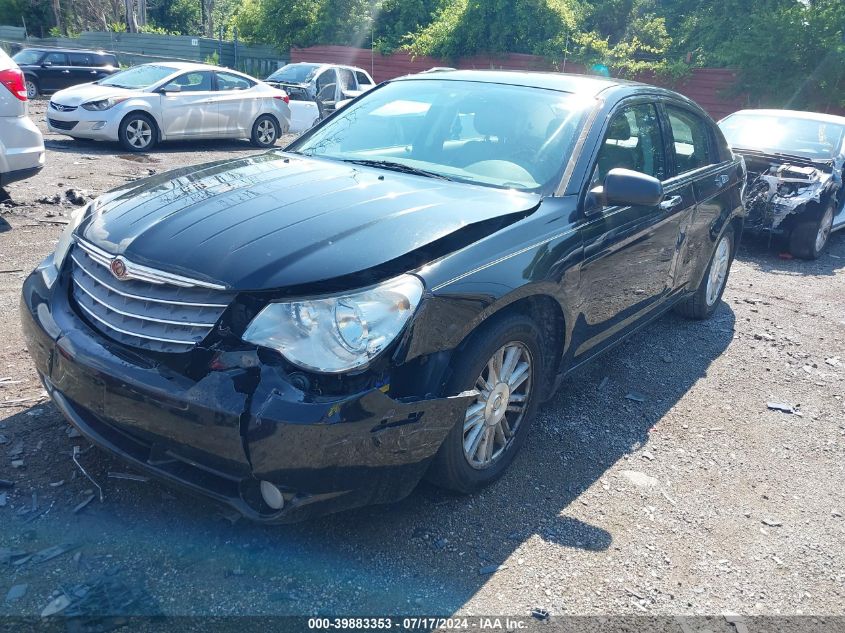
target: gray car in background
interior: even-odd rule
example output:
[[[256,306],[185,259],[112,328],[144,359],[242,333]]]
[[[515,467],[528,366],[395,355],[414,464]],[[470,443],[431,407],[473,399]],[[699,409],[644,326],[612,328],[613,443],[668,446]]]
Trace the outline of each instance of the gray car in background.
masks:
[[[45,160],[45,149],[42,136],[36,125],[27,117],[27,91],[23,74],[17,65],[4,51],[0,50],[0,127],[0,187],[35,174],[43,167]]]

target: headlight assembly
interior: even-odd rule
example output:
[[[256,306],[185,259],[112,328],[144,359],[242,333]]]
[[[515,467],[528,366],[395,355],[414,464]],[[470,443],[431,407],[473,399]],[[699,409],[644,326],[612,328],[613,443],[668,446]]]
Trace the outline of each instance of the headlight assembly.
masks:
[[[112,97],[104,99],[96,100],[81,104],[81,107],[90,111],[100,111],[107,110],[120,103],[126,100],[129,97]]]
[[[385,349],[401,332],[419,304],[423,291],[423,283],[414,275],[403,275],[377,286],[332,297],[273,303],[264,308],[250,324],[242,337],[245,341],[277,350],[294,365],[307,370],[323,373],[342,373],[364,366]]]
[[[73,243],[73,235],[75,231],[96,205],[96,201],[86,206],[75,210],[71,216],[70,221],[62,233],[52,254],[47,257],[38,267],[44,281],[48,288],[51,287],[56,280],[69,251]]]

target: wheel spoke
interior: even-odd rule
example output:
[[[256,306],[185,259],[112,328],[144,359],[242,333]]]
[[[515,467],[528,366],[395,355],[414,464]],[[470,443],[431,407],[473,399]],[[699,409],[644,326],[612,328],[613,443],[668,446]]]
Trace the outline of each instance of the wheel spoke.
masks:
[[[485,435],[483,457],[483,461],[486,462],[491,461],[493,452],[495,430],[491,427],[487,427]]]
[[[475,457],[479,449],[479,445],[484,436],[485,425],[481,424],[474,431],[470,433],[464,441],[464,446],[465,454],[469,456],[471,459]]]
[[[491,384],[494,385],[501,381],[501,374],[503,362],[503,350],[499,349],[493,356],[488,363],[488,379]]]
[[[479,377],[476,383],[477,388],[479,389],[482,395],[486,398],[489,394],[493,387],[485,380],[483,376],[479,376]]]
[[[506,445],[508,437],[505,433],[503,426],[504,418],[495,428],[495,435],[496,439],[500,444],[503,448]]]
[[[505,351],[502,369],[499,378],[501,382],[508,382],[514,370],[521,355],[521,350],[516,346],[511,346]]]
[[[508,383],[510,388],[512,391],[518,388],[529,376],[529,364],[526,362],[522,362],[517,367],[513,373]]]

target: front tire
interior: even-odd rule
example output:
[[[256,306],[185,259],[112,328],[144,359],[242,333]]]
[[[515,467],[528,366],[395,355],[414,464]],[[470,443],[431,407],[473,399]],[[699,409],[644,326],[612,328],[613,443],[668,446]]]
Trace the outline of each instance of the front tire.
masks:
[[[725,231],[718,242],[703,278],[695,294],[681,301],[676,307],[676,311],[684,317],[697,320],[703,320],[712,316],[719,304],[726,286],[732,262],[734,257],[735,235],[733,228],[729,227]]]
[[[119,127],[119,140],[122,147],[131,152],[143,152],[151,150],[156,145],[158,138],[158,130],[156,125],[152,118],[145,114],[141,113],[133,113],[126,116],[122,121]]]
[[[795,257],[808,260],[813,260],[818,258],[828,242],[832,229],[835,207],[835,203],[832,199],[825,208],[824,212],[820,214],[818,218],[797,224],[793,229],[790,235],[790,253]]]
[[[269,148],[274,146],[280,135],[280,130],[279,125],[275,118],[269,115],[261,115],[256,120],[253,126],[251,136],[251,141],[254,146],[261,148]]]
[[[492,322],[474,333],[467,344],[457,351],[457,361],[447,385],[447,394],[476,389],[480,395],[468,406],[464,419],[458,421],[448,434],[429,468],[426,478],[440,487],[467,494],[477,491],[499,478],[510,465],[523,442],[539,405],[540,387],[544,382],[540,332],[532,320],[522,315],[510,315]]]

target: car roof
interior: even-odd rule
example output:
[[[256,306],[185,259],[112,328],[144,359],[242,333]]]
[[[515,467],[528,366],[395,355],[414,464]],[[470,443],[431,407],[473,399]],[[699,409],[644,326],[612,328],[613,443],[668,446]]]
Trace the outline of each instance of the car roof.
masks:
[[[47,52],[70,53],[91,53],[101,55],[113,55],[113,53],[101,50],[87,49],[59,48],[24,47],[20,52],[30,50],[47,53]]]
[[[740,115],[749,115],[776,116],[788,118],[811,120],[820,122],[837,123],[835,124],[845,125],[845,117],[823,113],[782,109],[746,109],[735,112],[727,116]]]
[[[615,78],[567,73],[495,70],[452,70],[433,73],[422,73],[401,77],[396,80],[415,80],[436,81],[449,80],[494,83],[530,87],[596,96],[612,88],[627,88],[634,92],[645,89],[688,100],[675,92],[646,84]]]
[[[333,67],[334,68],[344,68],[353,70],[366,72],[364,68],[350,65],[325,62],[313,62],[302,61],[298,62],[292,62],[285,65],[290,66],[304,65],[323,68]]]
[[[163,62],[151,62],[142,65],[160,66],[169,68],[173,68],[174,72],[183,71],[198,70],[209,71],[219,71],[232,73],[240,75],[247,76],[238,71],[227,68],[196,62],[161,61]]]

